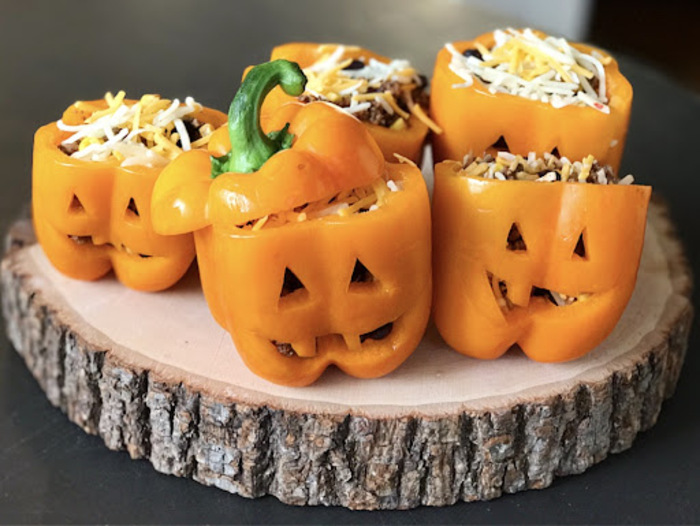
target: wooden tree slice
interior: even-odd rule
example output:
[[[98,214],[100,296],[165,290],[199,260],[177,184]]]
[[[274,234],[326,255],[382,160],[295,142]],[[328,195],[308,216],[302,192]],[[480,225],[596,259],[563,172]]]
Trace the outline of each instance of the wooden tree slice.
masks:
[[[283,388],[255,377],[243,366],[228,335],[211,319],[193,271],[173,290],[155,294],[127,291],[110,277],[95,283],[74,281],[55,272],[34,240],[27,221],[14,226],[7,241],[8,251],[2,263],[2,307],[11,341],[52,402],[88,433],[99,434],[110,449],[126,449],[133,458],[148,458],[158,471],[191,478],[250,498],[270,494],[287,503],[299,505],[325,504],[368,509],[407,508],[495,498],[505,493],[549,486],[555,476],[579,473],[613,453],[629,448],[638,433],[655,424],[663,400],[672,394],[683,363],[692,316],[690,272],[663,205],[652,203],[637,287],[624,316],[612,335],[586,358],[568,364],[537,364],[514,351],[493,362],[473,360],[452,352],[431,328],[415,354],[393,374],[377,380],[357,380],[332,369],[309,388]]]

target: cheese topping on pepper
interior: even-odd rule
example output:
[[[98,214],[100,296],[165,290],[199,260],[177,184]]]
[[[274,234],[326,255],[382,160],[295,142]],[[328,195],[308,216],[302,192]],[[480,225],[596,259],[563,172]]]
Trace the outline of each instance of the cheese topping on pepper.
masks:
[[[384,205],[387,195],[391,192],[401,191],[401,182],[381,177],[369,185],[352,189],[338,194],[328,199],[307,203],[292,210],[268,215],[239,226],[240,229],[257,231],[263,228],[277,227],[292,223],[296,223],[335,215],[341,217],[345,217],[358,213],[365,213],[372,212]]]
[[[108,92],[104,97],[108,108],[96,110],[87,102],[78,101],[73,106],[90,114],[80,125],[67,125],[61,119],[57,123],[58,129],[74,133],[61,143],[63,151],[71,151],[70,157],[91,161],[103,161],[113,156],[121,162],[121,166],[142,165],[151,167],[164,166],[184,151],[201,147],[207,144],[214,129],[211,124],[198,122],[192,117],[203,108],[191,97],[187,97],[182,105],[178,99],[161,99],[159,95],[144,94],[138,102],[128,105],[124,102],[125,92],[121,91],[115,96]],[[194,130],[196,137],[189,135]]]
[[[571,161],[565,157],[559,158],[549,153],[545,153],[543,157],[538,158],[533,151],[526,157],[502,151],[497,153],[495,158],[491,155],[476,157],[470,154],[465,157],[462,164],[463,168],[458,175],[470,177],[481,177],[490,179],[544,182],[554,182],[559,181],[573,183],[584,183],[610,185],[614,184],[623,185],[633,184],[634,178],[631,174],[620,179],[608,165],[600,165],[593,156],[589,155],[580,161]]]
[[[377,102],[390,114],[398,117],[391,127],[395,129],[403,129],[410,114],[400,107],[392,90],[384,89],[387,83],[398,82],[401,86],[400,98],[409,111],[436,133],[441,133],[440,129],[412,99],[411,92],[423,85],[423,81],[408,60],[395,59],[386,64],[371,57],[368,62],[361,60],[362,64],[351,58],[344,58],[347,50],[358,49],[341,45],[333,47],[313,64],[303,70],[308,79],[305,92],[319,99],[336,103],[345,111],[351,114],[359,113],[370,108],[371,102]],[[349,103],[340,104],[349,98]]]
[[[604,113],[610,113],[606,91],[606,75],[604,66],[610,63],[611,58],[595,51],[591,54],[584,53],[569,44],[565,39],[551,36],[541,38],[530,29],[519,31],[510,28],[494,31],[495,46],[491,49],[477,43],[474,48],[461,53],[450,43],[444,45],[452,56],[449,68],[466,82],[452,86],[456,88],[472,86],[474,76],[481,81],[493,93],[502,92],[551,104],[555,109],[570,105],[586,105]]]

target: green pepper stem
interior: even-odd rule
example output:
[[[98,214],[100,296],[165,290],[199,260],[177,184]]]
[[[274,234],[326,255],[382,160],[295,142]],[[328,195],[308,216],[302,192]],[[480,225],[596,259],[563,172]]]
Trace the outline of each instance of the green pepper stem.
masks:
[[[287,130],[289,123],[282,129],[265,134],[260,125],[260,112],[264,99],[271,90],[279,84],[288,95],[297,96],[303,93],[307,80],[299,64],[285,60],[276,60],[255,66],[249,71],[231,103],[228,115],[228,126],[231,145],[231,151],[227,156],[216,158],[212,156],[212,178],[226,172],[249,173],[259,170],[266,161],[277,152],[290,147],[293,137]]]

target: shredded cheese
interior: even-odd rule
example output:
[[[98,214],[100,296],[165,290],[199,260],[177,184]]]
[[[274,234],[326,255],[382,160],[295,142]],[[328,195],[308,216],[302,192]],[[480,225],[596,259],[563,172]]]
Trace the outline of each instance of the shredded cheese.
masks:
[[[471,86],[475,77],[493,93],[502,92],[550,104],[557,109],[570,105],[589,106],[604,113],[610,113],[606,91],[606,75],[604,65],[609,64],[612,59],[595,51],[590,54],[584,53],[569,44],[565,39],[548,36],[542,39],[530,29],[519,31],[509,28],[494,31],[495,46],[490,50],[481,44],[474,44],[479,57],[474,53],[464,57],[450,42],[444,46],[451,55],[449,69],[465,81],[452,87],[457,89]],[[592,82],[597,85],[597,90],[593,89]]]
[[[623,184],[630,184],[635,180],[630,174],[620,180],[610,166],[601,166],[593,156],[589,155],[580,161],[571,162],[568,158],[564,157],[559,158],[549,153],[545,153],[542,157],[537,157],[533,151],[525,157],[507,152],[499,151],[495,158],[489,154],[482,157],[476,157],[471,154],[466,155],[462,164],[463,168],[455,173],[460,176],[475,177],[482,177],[488,179],[528,181],[547,183],[557,182],[599,184],[604,185]]]
[[[395,60],[385,63],[372,58],[361,67],[356,69],[346,69],[354,60],[346,55],[348,51],[357,51],[356,47],[337,46],[333,48],[322,48],[325,53],[312,65],[303,70],[308,79],[305,92],[316,98],[337,104],[345,111],[351,114],[357,114],[371,108],[372,103],[380,104],[388,115],[396,115],[397,119],[388,127],[395,130],[403,130],[412,113],[438,134],[440,129],[411,98],[411,91],[424,84],[418,73],[407,60]],[[401,98],[411,113],[404,110],[391,92],[381,89],[386,82],[398,82],[401,86]]]
[[[172,100],[162,99],[158,95],[144,94],[139,101],[130,105],[125,104],[125,92],[121,91],[115,96],[108,92],[105,96],[107,108],[95,111],[84,101],[75,102],[75,107],[90,114],[81,125],[66,125],[61,119],[56,123],[60,130],[73,133],[60,144],[65,147],[78,143],[77,151],[70,153],[71,157],[92,161],[103,161],[111,157],[116,158],[122,166],[142,165],[147,166],[164,166],[184,151],[205,146],[214,130],[210,124],[204,124],[197,129],[201,137],[192,142],[184,121],[191,118],[203,108],[191,97],[187,97],[183,104],[177,99]]]
[[[386,202],[388,194],[402,191],[402,182],[380,177],[371,184],[363,187],[359,187],[336,195],[331,198],[306,204],[293,210],[286,211],[270,214],[258,219],[253,220],[243,225],[237,225],[241,229],[255,231],[283,226],[292,223],[298,223],[331,216],[347,217],[357,213],[371,213],[381,208]]]

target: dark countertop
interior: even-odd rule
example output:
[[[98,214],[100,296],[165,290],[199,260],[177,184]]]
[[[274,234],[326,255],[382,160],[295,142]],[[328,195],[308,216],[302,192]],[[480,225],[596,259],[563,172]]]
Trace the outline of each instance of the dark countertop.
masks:
[[[196,2],[155,0],[120,2],[0,1],[0,117],[0,157],[5,168],[0,172],[0,228],[5,229],[30,198],[31,135],[39,125],[57,118],[65,107],[77,99],[100,98],[106,90],[125,89],[129,95],[152,91],[170,97],[192,94],[206,105],[226,109],[245,65],[263,61],[272,45],[293,40],[336,41],[361,44],[385,54],[410,58],[429,75],[433,56],[445,41],[472,36],[511,21],[449,1],[404,2],[385,0],[354,2]],[[511,495],[489,502],[461,504],[441,509],[422,508],[406,512],[355,512],[334,508],[293,508],[270,497],[251,501],[187,480],[157,474],[147,461],[131,461],[125,452],[110,452],[98,437],[88,436],[49,403],[2,332],[0,336],[0,523],[134,522],[139,523],[373,523],[604,523],[700,523],[700,422],[697,402],[700,398],[700,335],[696,318],[686,362],[675,396],[666,402],[656,427],[640,435],[632,449],[610,457],[582,475],[557,479],[550,488]],[[697,200],[700,195],[700,172],[698,168],[700,99],[637,61],[621,58],[621,69],[635,87],[635,100],[623,171],[634,173],[638,182],[650,184],[668,201],[696,276],[700,274],[700,223]]]

